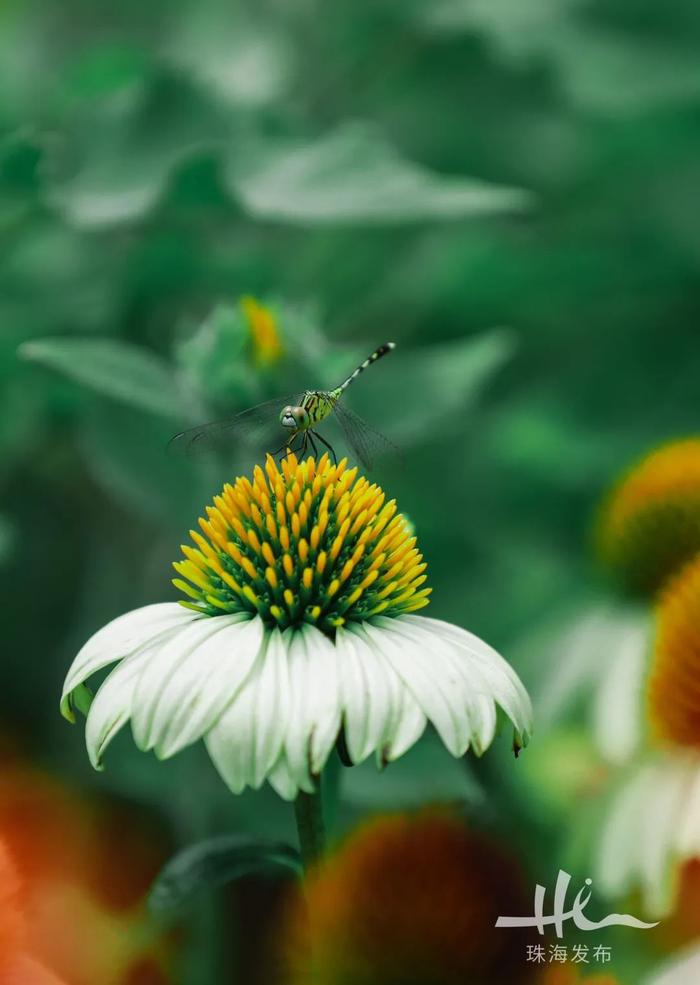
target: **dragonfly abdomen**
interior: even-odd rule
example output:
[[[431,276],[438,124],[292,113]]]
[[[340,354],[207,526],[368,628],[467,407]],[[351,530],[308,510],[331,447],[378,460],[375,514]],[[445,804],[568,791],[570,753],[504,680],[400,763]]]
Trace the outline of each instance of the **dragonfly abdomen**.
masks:
[[[388,342],[379,347],[357,367],[357,368],[338,388],[338,392],[343,392],[362,372],[375,362],[393,350],[396,344],[393,342]]]

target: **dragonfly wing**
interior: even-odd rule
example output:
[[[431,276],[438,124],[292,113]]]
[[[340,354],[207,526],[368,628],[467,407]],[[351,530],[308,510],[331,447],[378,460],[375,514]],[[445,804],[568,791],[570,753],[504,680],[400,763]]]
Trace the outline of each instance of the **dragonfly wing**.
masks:
[[[176,451],[181,451],[189,456],[214,453],[218,450],[234,449],[251,450],[258,452],[275,452],[280,444],[284,441],[285,432],[279,421],[280,412],[285,405],[298,403],[298,393],[287,397],[282,397],[264,402],[228,418],[202,424],[176,434],[169,442],[169,447]]]
[[[386,455],[397,456],[399,452],[395,445],[382,434],[366,422],[357,414],[338,401],[334,409],[337,418],[340,424],[348,444],[363,466],[367,469],[371,469],[376,459]]]

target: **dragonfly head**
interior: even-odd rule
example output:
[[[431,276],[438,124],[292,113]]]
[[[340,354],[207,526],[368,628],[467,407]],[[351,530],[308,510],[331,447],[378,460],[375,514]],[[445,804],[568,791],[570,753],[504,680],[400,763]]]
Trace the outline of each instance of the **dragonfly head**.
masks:
[[[290,430],[299,431],[305,430],[309,427],[310,421],[308,412],[303,407],[287,405],[282,411],[280,415],[280,422],[283,427]]]

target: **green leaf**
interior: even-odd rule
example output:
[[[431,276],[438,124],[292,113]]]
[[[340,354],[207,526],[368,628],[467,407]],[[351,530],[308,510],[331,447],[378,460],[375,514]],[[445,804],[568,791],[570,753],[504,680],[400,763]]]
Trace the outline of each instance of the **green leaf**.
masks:
[[[404,158],[372,129],[359,123],[341,127],[315,140],[307,141],[274,141],[259,143],[231,156],[226,172],[229,185],[253,215],[302,224],[343,224],[398,223],[450,219],[523,210],[531,204],[531,195],[522,190],[494,185],[472,178],[442,176]]]
[[[187,903],[199,891],[218,887],[247,875],[282,868],[299,875],[302,871],[299,853],[290,846],[277,842],[253,839],[245,835],[225,835],[211,838],[187,847],[173,857],[165,866],[156,879],[149,895],[149,906],[153,911],[160,912],[176,909]]]
[[[181,405],[172,373],[167,363],[152,352],[116,339],[102,339],[67,337],[59,337],[33,340],[20,345],[19,356],[59,371],[71,379],[103,395],[161,416],[178,419],[182,417]]]
[[[68,223],[81,228],[96,228],[133,222],[154,209],[164,192],[171,174],[179,165],[200,153],[213,149],[232,128],[231,118],[214,106],[193,86],[176,73],[154,73],[150,80],[134,77],[131,84],[95,100],[75,114],[67,131],[65,145],[54,156],[47,194],[52,206]]]
[[[596,23],[595,11],[583,0],[531,0],[526,5],[516,0],[439,0],[432,4],[416,5],[416,22],[430,34],[449,35],[475,32],[485,35],[503,60],[520,66],[532,63],[536,59],[548,62],[558,72],[562,89],[574,103],[609,114],[634,112],[675,100],[697,98],[700,87],[695,51],[684,43],[682,36],[673,43],[655,37],[652,42],[611,29],[603,23]]]

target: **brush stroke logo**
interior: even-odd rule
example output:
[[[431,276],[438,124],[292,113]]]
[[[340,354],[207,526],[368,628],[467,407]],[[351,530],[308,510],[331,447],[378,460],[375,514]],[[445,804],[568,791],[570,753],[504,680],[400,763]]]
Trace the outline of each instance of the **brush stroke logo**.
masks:
[[[545,916],[545,908],[546,888],[538,884],[535,889],[534,904],[534,915],[525,917],[499,916],[495,924],[497,928],[512,928],[535,927],[542,936],[547,926],[554,926],[557,938],[562,938],[564,923],[571,920],[580,931],[593,931],[614,925],[625,926],[636,929],[652,929],[658,923],[646,923],[630,915],[613,913],[596,922],[585,917],[584,911],[593,894],[590,888],[592,881],[589,877],[574,899],[571,909],[566,910],[566,900],[572,876],[560,869],[555,887],[553,913]]]

